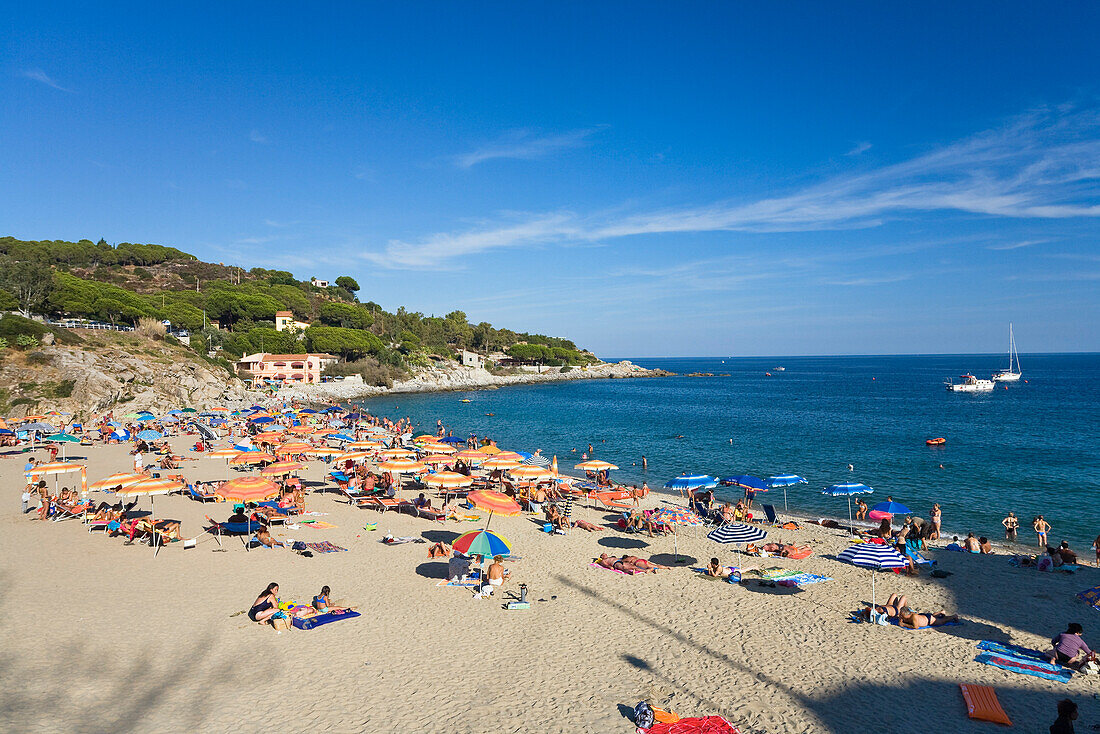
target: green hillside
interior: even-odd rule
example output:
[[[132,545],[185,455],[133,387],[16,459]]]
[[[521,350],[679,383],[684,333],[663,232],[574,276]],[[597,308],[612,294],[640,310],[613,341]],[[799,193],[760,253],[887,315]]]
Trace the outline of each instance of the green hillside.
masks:
[[[190,330],[192,348],[201,354],[216,348],[229,359],[257,351],[291,353],[303,351],[328,352],[391,374],[428,363],[431,358],[452,358],[458,348],[485,352],[502,350],[516,357],[551,364],[583,364],[595,360],[570,340],[494,327],[486,322],[471,325],[462,311],[455,310],[442,317],[429,316],[401,307],[390,313],[371,300],[361,301],[361,287],[352,277],[341,276],[326,288],[319,288],[284,271],[206,263],[175,248],[149,244],[52,241],[24,241],[7,236],[0,239],[0,310],[17,310],[24,315],[43,314],[55,319],[76,318],[135,326],[141,319],[169,320],[174,328]],[[301,332],[275,331],[275,312],[287,311],[310,326]]]

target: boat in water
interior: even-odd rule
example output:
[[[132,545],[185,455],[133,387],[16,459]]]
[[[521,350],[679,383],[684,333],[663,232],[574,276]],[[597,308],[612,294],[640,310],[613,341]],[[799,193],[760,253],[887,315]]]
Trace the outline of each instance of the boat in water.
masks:
[[[1022,375],[1011,322],[1010,324],[1010,335],[1009,364],[1007,370],[1002,370],[994,374],[992,378],[994,382],[1015,382],[1020,380]]]
[[[981,392],[992,391],[994,388],[994,382],[990,380],[976,378],[974,375],[968,373],[961,376],[962,383],[955,383],[949,379],[945,382],[945,386],[948,391],[959,392]]]
[[[785,367],[781,366],[779,366],[772,369],[779,372],[785,371]]]

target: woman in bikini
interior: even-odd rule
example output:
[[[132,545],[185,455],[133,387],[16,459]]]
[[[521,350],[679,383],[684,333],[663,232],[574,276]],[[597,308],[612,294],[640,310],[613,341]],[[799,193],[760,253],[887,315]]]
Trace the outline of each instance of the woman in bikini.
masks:
[[[936,502],[932,508],[930,515],[931,527],[927,537],[930,540],[935,540],[939,539],[941,530],[942,512],[940,505]]]
[[[638,570],[656,573],[657,569],[668,570],[670,567],[655,563],[639,557],[628,555],[623,555],[620,560]]]
[[[318,611],[324,613],[329,612],[343,613],[347,608],[332,605],[330,599],[331,590],[329,586],[325,585],[321,589],[319,594],[313,598],[312,606]]]
[[[279,600],[278,598],[279,584],[272,582],[267,587],[257,598],[248,612],[248,616],[252,621],[262,623],[267,622],[275,613],[279,611]]]
[[[919,629],[925,627],[930,627],[941,626],[953,622],[958,621],[958,615],[949,615],[943,610],[933,613],[917,613],[906,607],[899,610],[898,623],[900,627],[911,629]]]

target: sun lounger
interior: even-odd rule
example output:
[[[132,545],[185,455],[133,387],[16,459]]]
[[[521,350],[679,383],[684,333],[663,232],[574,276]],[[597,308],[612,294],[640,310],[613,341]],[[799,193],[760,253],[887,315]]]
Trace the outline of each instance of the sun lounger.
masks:
[[[222,497],[214,493],[206,493],[196,490],[193,486],[189,485],[188,488],[188,494],[193,499],[200,502],[217,502],[224,501]]]
[[[632,504],[620,501],[615,499],[611,499],[607,494],[600,493],[595,495],[594,496],[596,501],[606,509],[615,511],[620,510],[629,510],[633,508]]]
[[[399,510],[404,504],[412,505],[409,501],[396,498],[384,497],[369,497],[367,502],[362,503],[360,507],[370,507],[377,509],[383,513],[388,510]]]
[[[252,520],[242,523],[219,522],[214,520],[208,516],[204,517],[210,524],[206,531],[212,533],[220,546],[220,538],[222,535],[242,537],[242,542],[248,543],[243,539],[255,532],[262,527],[262,523],[256,520]]]

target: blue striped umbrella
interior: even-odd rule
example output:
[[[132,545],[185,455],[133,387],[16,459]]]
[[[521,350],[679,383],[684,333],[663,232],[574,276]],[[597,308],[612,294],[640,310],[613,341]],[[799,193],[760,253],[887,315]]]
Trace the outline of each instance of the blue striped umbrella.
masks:
[[[837,560],[872,570],[872,606],[875,602],[875,588],[873,570],[908,568],[909,564],[908,560],[890,546],[874,543],[862,543],[851,546],[838,554]]]
[[[784,509],[787,510],[787,487],[799,484],[805,484],[809,482],[799,475],[789,474],[779,475],[770,477],[764,480],[766,487],[773,488],[781,487],[784,491]]]
[[[744,523],[735,522],[722,525],[708,533],[707,538],[718,543],[729,544],[742,544],[760,541],[767,537],[767,532],[761,528]]]
[[[535,454],[526,458],[521,462],[525,465],[531,465],[545,468],[549,468],[551,464],[551,461],[545,457],[539,454]]]
[[[664,488],[689,490],[696,489],[705,488],[709,489],[717,486],[719,482],[714,477],[707,475],[681,475],[665,483]]]
[[[852,523],[851,496],[859,494],[868,494],[873,492],[873,489],[868,486],[861,483],[843,483],[831,485],[823,490],[823,494],[834,497],[841,496],[846,496],[848,499],[849,519],[850,527]]]

